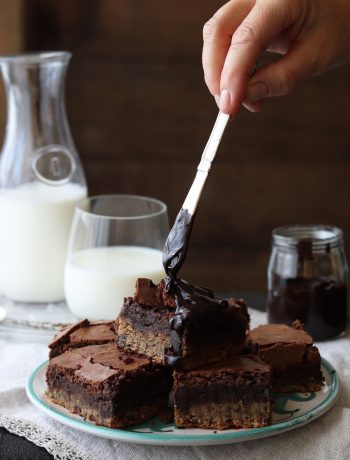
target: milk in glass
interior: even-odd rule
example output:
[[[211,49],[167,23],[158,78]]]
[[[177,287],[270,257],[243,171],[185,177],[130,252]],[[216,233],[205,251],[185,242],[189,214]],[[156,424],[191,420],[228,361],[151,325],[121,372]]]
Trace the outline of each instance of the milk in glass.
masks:
[[[134,294],[136,278],[141,277],[150,278],[153,282],[157,283],[165,276],[162,264],[162,251],[152,248],[133,246],[111,246],[90,248],[74,253],[68,259],[65,270],[65,293],[67,302],[72,312],[80,318],[99,319],[115,319],[118,315],[123,304],[124,297],[130,296]]]

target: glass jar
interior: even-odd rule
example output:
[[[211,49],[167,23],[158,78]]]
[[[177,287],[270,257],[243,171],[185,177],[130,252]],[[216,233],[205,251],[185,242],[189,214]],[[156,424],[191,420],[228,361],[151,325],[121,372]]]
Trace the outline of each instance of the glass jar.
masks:
[[[76,203],[87,195],[86,182],[82,166],[71,135],[66,115],[64,99],[65,75],[71,55],[67,52],[48,52],[44,53],[0,57],[0,68],[4,80],[7,99],[7,120],[5,137],[0,160],[0,289],[5,296],[18,302],[45,302],[64,300],[63,277],[70,229]]]
[[[268,301],[267,310],[269,323],[283,323],[291,325],[294,320],[298,319],[303,323],[306,330],[312,335],[315,340],[323,340],[337,336],[346,330],[347,322],[347,284],[348,270],[344,247],[342,231],[336,227],[320,225],[295,225],[276,228],[272,234],[272,251],[268,268]]]

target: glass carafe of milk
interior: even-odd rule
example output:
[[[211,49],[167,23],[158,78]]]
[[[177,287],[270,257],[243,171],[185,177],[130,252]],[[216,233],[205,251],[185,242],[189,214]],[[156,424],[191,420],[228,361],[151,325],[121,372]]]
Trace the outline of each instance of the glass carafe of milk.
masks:
[[[64,84],[66,71],[71,55],[67,52],[48,52],[37,54],[27,54],[4,57],[0,57],[0,65],[7,96],[7,120],[5,137],[0,160],[0,291],[7,297],[19,302],[51,302],[64,300],[63,280],[65,260],[70,229],[76,203],[87,195],[85,176],[71,135],[66,116],[64,98]]]

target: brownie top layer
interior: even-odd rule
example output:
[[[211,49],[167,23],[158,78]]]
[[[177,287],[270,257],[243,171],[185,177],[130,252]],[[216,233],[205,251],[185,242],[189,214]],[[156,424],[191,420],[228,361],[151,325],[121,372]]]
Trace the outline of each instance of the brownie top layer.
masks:
[[[51,349],[58,345],[58,344],[62,342],[74,331],[80,328],[85,327],[89,325],[89,320],[85,319],[73,324],[68,324],[67,326],[63,327],[61,331],[53,337],[52,341],[49,343],[48,347]]]
[[[242,372],[246,371],[253,372],[257,374],[262,373],[267,373],[271,371],[271,367],[255,356],[236,356],[228,358],[219,362],[211,363],[203,366],[199,369],[195,369],[188,371],[181,371],[186,372],[192,375],[199,374],[201,375],[206,374],[216,374],[221,371],[230,370],[234,370],[238,372]]]
[[[311,336],[302,329],[301,323],[297,321],[293,323],[293,328],[283,324],[270,324],[259,326],[250,332],[247,339],[246,346],[248,352],[255,354],[264,361],[272,365],[275,370],[281,370],[285,369],[289,366],[299,365],[304,363],[312,346],[313,340]]]
[[[66,326],[60,333],[55,336],[49,345],[49,348],[52,349],[64,343],[70,344],[74,346],[81,344],[85,344],[87,345],[98,342],[109,342],[115,340],[117,336],[115,329],[117,324],[113,321],[105,322],[91,322],[86,319],[73,324]]]
[[[175,302],[174,297],[166,292],[164,280],[163,280],[157,285],[153,283],[150,279],[142,278],[138,278],[136,282],[136,289],[135,294],[133,298],[133,302],[136,302],[144,306],[160,309],[175,309]]]
[[[107,344],[86,346],[81,348],[71,349],[60,355],[53,358],[50,362],[50,367],[59,367],[62,371],[70,374],[73,373],[77,376],[92,383],[99,383],[112,376],[119,376],[134,372],[141,368],[149,367],[152,364],[150,359],[133,354],[127,353],[121,350],[113,343],[107,343]]]
[[[174,292],[166,287],[166,283],[164,279],[157,285],[152,282],[152,280],[145,278],[138,278],[136,282],[136,290],[133,298],[126,298],[124,303],[136,303],[141,305],[159,310],[160,309],[167,309],[175,312],[176,308],[179,308],[176,301]],[[194,299],[190,297],[199,294],[203,297],[199,303],[205,303],[205,300],[209,299],[213,302],[219,303],[223,305],[227,304],[237,310],[249,321],[249,316],[247,308],[247,305],[243,299],[230,298],[225,300],[216,298],[214,294],[210,289],[193,286],[186,282],[181,280],[182,289],[186,286],[192,288],[193,292],[187,293],[185,301],[187,307],[189,308],[193,307]]]
[[[86,343],[100,341],[111,341],[115,340],[117,335],[115,329],[115,322],[107,322],[103,323],[90,323],[90,325],[79,329],[74,331],[70,335],[70,341],[73,345],[82,342]]]
[[[277,343],[286,344],[297,344],[312,345],[313,341],[312,337],[306,332],[302,329],[295,327],[290,327],[286,325],[282,324],[267,324],[265,325],[261,325],[250,331],[249,336],[252,342],[256,344],[261,347],[270,346]]]

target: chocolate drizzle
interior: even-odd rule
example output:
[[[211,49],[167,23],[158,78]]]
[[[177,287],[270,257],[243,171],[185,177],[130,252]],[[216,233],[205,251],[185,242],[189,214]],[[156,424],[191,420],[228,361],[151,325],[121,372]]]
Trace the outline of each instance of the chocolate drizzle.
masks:
[[[163,251],[163,264],[167,277],[165,281],[165,292],[170,294],[175,300],[175,315],[170,321],[170,332],[171,346],[165,353],[165,363],[175,368],[181,368],[185,366],[185,357],[192,353],[196,353],[209,343],[218,346],[227,335],[232,341],[232,336],[237,337],[237,341],[244,340],[248,319],[241,313],[245,309],[237,305],[240,313],[233,313],[232,305],[227,301],[215,297],[213,291],[205,288],[192,285],[178,277],[178,273],[185,260],[194,218],[187,210],[182,208],[179,213],[170,232]]]
[[[193,286],[183,280],[172,280],[168,278],[166,287],[171,290],[175,298],[176,304],[176,310],[175,315],[170,322],[171,348],[169,356],[166,356],[166,363],[173,366],[181,364],[181,362],[183,334],[187,323],[192,317],[199,313],[203,313],[204,309],[213,301],[213,294],[210,290]]]
[[[178,273],[185,260],[194,218],[186,209],[181,208],[166,241],[163,253],[163,266],[168,277],[166,280],[165,291],[173,295],[176,302],[176,308],[175,315],[170,322],[171,348],[166,352],[165,359],[166,364],[175,367],[180,367],[182,359],[181,357],[182,353],[181,349],[185,325],[191,315],[195,315],[199,310],[202,314],[213,301],[214,296],[210,290],[193,286],[186,282],[177,278]]]
[[[222,310],[229,307],[228,301],[213,297],[214,293],[208,289],[191,285],[184,280],[168,278],[166,288],[170,289],[175,298],[176,304],[175,316],[170,321],[170,326],[171,348],[165,352],[165,363],[175,368],[180,368],[182,363],[184,336],[186,330],[186,345],[198,345],[200,348],[201,343],[210,341],[215,342],[219,340],[222,332],[222,325],[217,322],[222,322],[223,316],[219,314],[218,309]]]

